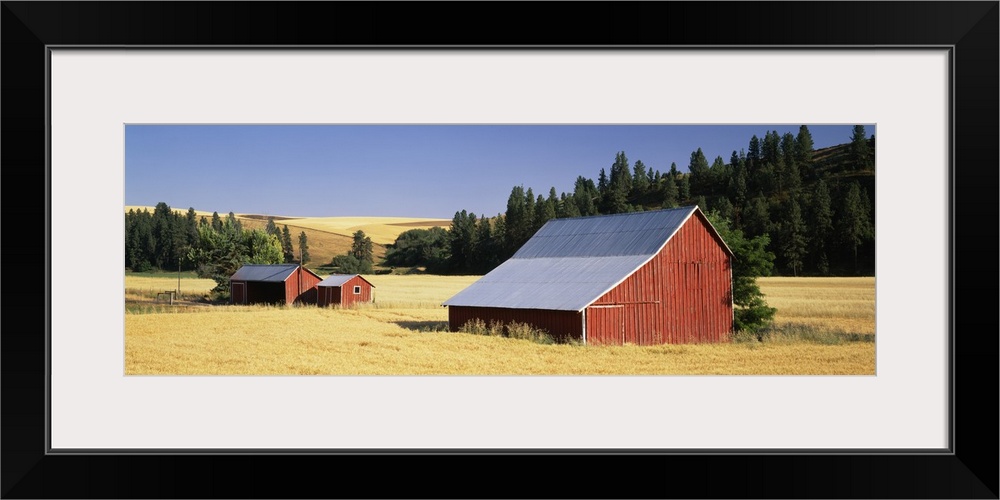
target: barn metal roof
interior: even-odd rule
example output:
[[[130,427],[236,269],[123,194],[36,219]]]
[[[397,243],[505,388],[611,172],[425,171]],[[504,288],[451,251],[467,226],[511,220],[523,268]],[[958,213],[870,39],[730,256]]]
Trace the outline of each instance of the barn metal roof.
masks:
[[[696,206],[656,211],[550,220],[508,260],[462,291],[445,301],[443,305],[581,311],[630,275],[657,254],[689,217],[699,210]],[[723,241],[726,253],[733,254]]]
[[[230,281],[282,282],[287,280],[299,266],[296,264],[247,264],[242,266],[238,271],[231,276]],[[316,274],[303,267],[306,272],[314,275]]]
[[[317,286],[338,287],[355,277],[359,277],[374,288],[372,284],[358,274],[333,274],[324,279],[317,284]]]

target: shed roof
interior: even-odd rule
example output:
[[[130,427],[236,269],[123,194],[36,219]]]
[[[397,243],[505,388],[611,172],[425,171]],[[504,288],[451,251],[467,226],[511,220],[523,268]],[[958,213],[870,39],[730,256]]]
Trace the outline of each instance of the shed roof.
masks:
[[[277,282],[284,282],[290,277],[299,266],[296,264],[247,264],[242,266],[238,271],[231,276],[230,281],[236,281]],[[316,274],[304,268],[303,269],[311,274]]]
[[[364,281],[374,288],[374,286],[368,280],[357,274],[332,274],[318,283],[317,286],[334,287],[339,287],[355,277],[357,277]]]
[[[653,258],[692,215],[704,216],[696,206],[656,211],[550,220],[508,260],[468,287],[444,302],[444,306],[462,306],[581,311]],[[733,254],[716,231],[715,237],[728,254]]]

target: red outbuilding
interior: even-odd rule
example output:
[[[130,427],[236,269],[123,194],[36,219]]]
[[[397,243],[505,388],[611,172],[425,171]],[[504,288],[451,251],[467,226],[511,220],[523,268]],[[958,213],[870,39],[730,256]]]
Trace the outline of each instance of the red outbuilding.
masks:
[[[246,304],[269,303],[273,304],[316,303],[316,285],[323,279],[309,270],[296,264],[281,264],[269,265],[249,264],[241,267],[230,279],[231,303],[239,305]]]
[[[359,275],[334,274],[321,281],[317,284],[318,296],[317,302],[320,307],[338,305],[347,307],[357,303],[372,302],[374,286],[369,282]]]
[[[697,206],[665,210],[550,220],[508,260],[448,300],[450,330],[455,331],[470,320],[528,323],[557,337],[578,339],[588,344],[636,344],[730,342],[733,327],[732,270],[733,253]]]

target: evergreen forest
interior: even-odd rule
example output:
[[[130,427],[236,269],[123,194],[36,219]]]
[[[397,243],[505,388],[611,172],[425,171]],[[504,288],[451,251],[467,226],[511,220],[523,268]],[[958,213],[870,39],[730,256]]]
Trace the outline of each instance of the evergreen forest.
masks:
[[[573,192],[557,192],[554,187],[543,193],[522,185],[512,187],[504,214],[480,215],[463,210],[455,212],[450,229],[416,229],[403,232],[387,249],[385,266],[425,266],[428,272],[458,274],[485,274],[507,259],[550,219],[621,213],[697,205],[749,239],[764,238],[766,251],[773,254],[773,274],[792,276],[843,276],[874,275],[875,265],[875,136],[867,136],[864,125],[854,125],[852,136],[842,145],[816,150],[807,125],[800,126],[797,134],[768,131],[763,137],[751,136],[745,147],[732,151],[729,158],[708,159],[699,147],[692,152],[685,170],[673,163],[662,171],[648,166],[640,159],[630,160],[624,151],[617,152],[611,164],[598,170],[596,180],[581,175],[575,178]]]

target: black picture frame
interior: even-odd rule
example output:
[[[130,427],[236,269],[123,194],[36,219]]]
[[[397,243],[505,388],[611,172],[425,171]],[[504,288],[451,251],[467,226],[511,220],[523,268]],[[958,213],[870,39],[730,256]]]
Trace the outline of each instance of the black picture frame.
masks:
[[[640,2],[591,3],[449,2],[2,2],[2,7],[2,163],[7,183],[19,195],[7,197],[8,244],[3,246],[9,293],[4,293],[6,328],[2,335],[2,494],[4,498],[161,498],[464,497],[669,498],[998,498],[997,314],[996,255],[998,203],[998,53],[999,2]],[[613,453],[360,453],[355,455],[144,453],[56,455],[46,453],[48,300],[60,277],[51,277],[39,254],[51,235],[38,214],[47,214],[47,48],[54,45],[88,47],[117,46],[461,46],[614,47],[719,46],[952,47],[953,109],[952,294],[951,451],[933,454],[713,453],[669,454]],[[374,483],[363,479],[367,470],[385,478]],[[26,238],[17,234],[22,227],[40,228]]]

